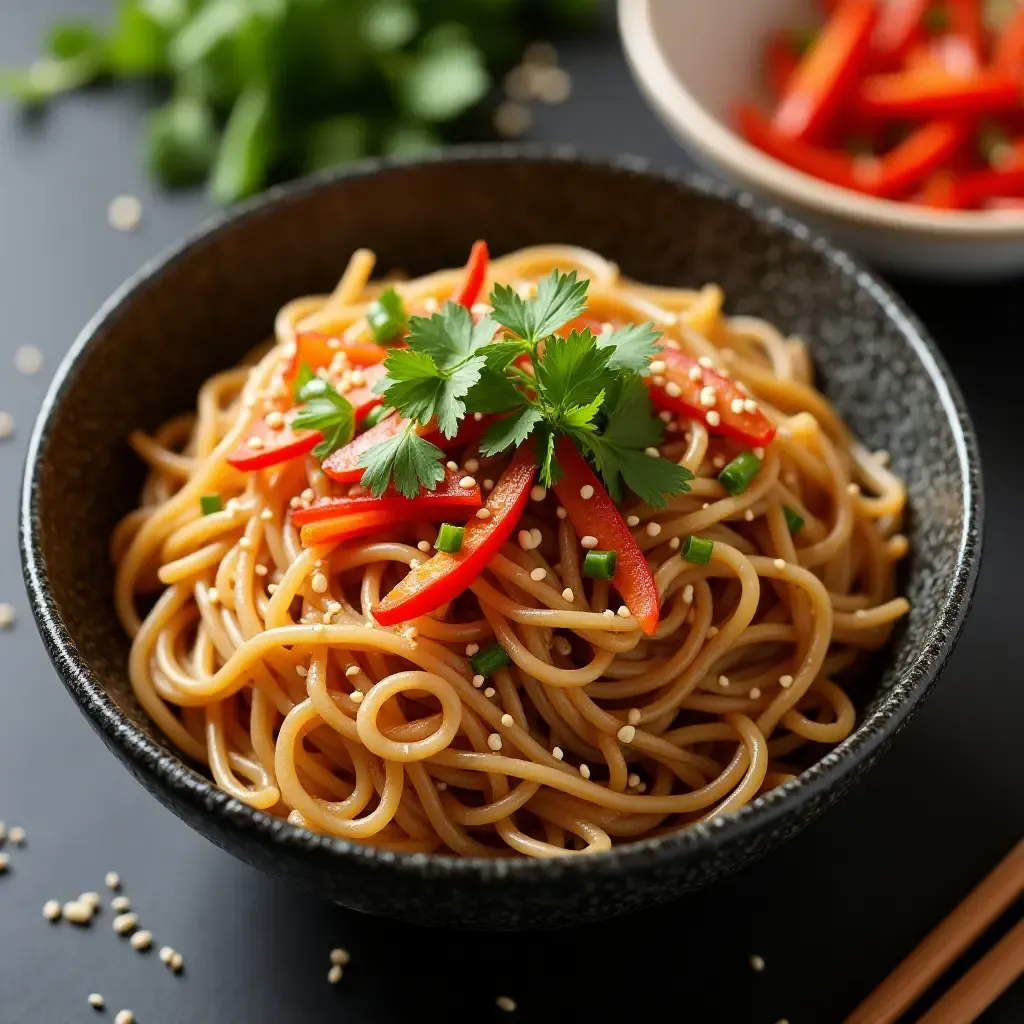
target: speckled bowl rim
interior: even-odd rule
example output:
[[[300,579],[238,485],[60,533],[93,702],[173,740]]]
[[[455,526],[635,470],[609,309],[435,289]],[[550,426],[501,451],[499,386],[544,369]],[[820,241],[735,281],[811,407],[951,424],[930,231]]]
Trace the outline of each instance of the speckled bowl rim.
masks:
[[[942,211],[853,192],[799,171],[761,151],[713,114],[690,91],[666,55],[653,26],[651,10],[653,0],[618,0],[618,19],[624,50],[636,81],[659,116],[685,138],[686,143],[714,161],[747,186],[763,190],[777,201],[786,201],[807,212],[823,214],[862,226],[912,233],[921,238],[935,237],[951,240],[999,241],[1024,239],[1024,212]]]
[[[892,292],[858,262],[784,212],[709,178],[669,169],[655,169],[642,157],[592,157],[565,146],[497,144],[457,147],[416,157],[370,160],[274,188],[224,214],[218,215],[147,264],[109,298],[80,334],[58,368],[42,404],[29,444],[20,503],[19,537],[24,576],[33,613],[54,666],[84,714],[140,776],[192,807],[198,818],[212,816],[274,848],[289,847],[295,855],[318,848],[368,867],[432,878],[555,880],[569,876],[615,876],[634,867],[652,867],[668,860],[715,855],[721,848],[764,830],[834,788],[888,743],[928,693],[956,642],[968,612],[979,569],[983,510],[979,449],[963,399],[941,356],[919,321]],[[608,171],[611,188],[617,176],[644,177],[725,202],[750,217],[805,244],[872,296],[900,329],[928,375],[950,423],[963,485],[963,522],[951,584],[917,658],[851,735],[798,777],[740,809],[691,828],[619,846],[597,855],[546,860],[462,858],[446,855],[391,852],[311,832],[252,809],[222,791],[182,759],[162,749],[135,726],[106,693],[102,683],[76,649],[56,607],[43,558],[36,495],[51,419],[75,377],[83,353],[118,317],[121,308],[168,269],[239,223],[262,215],[271,208],[383,172],[442,164],[485,164],[507,161],[560,165],[573,164]]]

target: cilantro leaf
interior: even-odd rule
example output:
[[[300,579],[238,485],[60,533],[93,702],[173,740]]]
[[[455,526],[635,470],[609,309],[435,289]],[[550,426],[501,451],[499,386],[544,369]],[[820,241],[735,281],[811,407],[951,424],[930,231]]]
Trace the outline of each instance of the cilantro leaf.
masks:
[[[590,403],[568,409],[561,418],[561,422],[567,427],[593,430],[597,428],[593,423],[605,399],[605,393],[603,389]]]
[[[549,337],[545,343],[544,354],[537,367],[538,381],[543,389],[546,401],[555,409],[563,410],[589,403],[613,378],[607,371],[607,363],[612,353],[612,349],[598,349],[594,334],[585,329],[581,332],[573,330],[567,338]]]
[[[398,349],[391,352],[385,364],[388,374],[374,389],[385,396],[388,403],[398,408],[405,416],[424,424],[436,416],[439,427],[447,437],[453,437],[457,431],[459,422],[466,412],[466,406],[462,399],[479,379],[485,361],[483,356],[475,356],[447,373],[441,372],[426,353]]]
[[[528,300],[523,298],[508,285],[496,285],[490,297],[494,319],[531,345],[551,334],[581,314],[586,307],[587,280],[578,281],[576,271],[562,275],[556,270],[539,284],[536,296]]]
[[[485,366],[478,381],[470,390],[465,398],[467,412],[490,414],[504,412],[526,404],[527,400],[511,379],[501,372],[496,372]]]
[[[313,450],[313,456],[324,460],[337,449],[348,443],[354,435],[355,417],[352,405],[326,381],[313,375],[307,366],[303,365],[295,382],[296,399],[304,403],[292,421],[293,429],[307,429],[316,430],[323,434],[323,439]],[[303,377],[303,369],[309,374],[300,387],[299,379]]]
[[[365,471],[361,479],[362,486],[367,487],[375,497],[379,497],[387,488],[393,476],[396,489],[408,499],[418,496],[421,486],[432,492],[443,478],[445,472],[440,460],[444,457],[442,450],[419,436],[410,426],[404,431],[370,448],[361,456],[359,464]]]
[[[662,422],[654,415],[647,387],[640,377],[632,375],[617,382],[616,393],[610,401],[603,437],[609,442],[625,448],[642,449],[660,444],[664,429]]]
[[[628,449],[607,440],[596,433],[579,432],[572,435],[592,456],[610,496],[618,503],[623,499],[620,479],[645,503],[655,509],[666,507],[665,495],[689,491],[688,481],[694,477],[689,470],[663,458],[650,456],[640,451]]]
[[[560,479],[562,474],[555,455],[555,434],[549,427],[543,425],[536,431],[535,449],[539,470],[538,478],[542,486],[550,487]]]
[[[543,420],[543,415],[537,407],[525,406],[513,414],[496,421],[489,426],[480,444],[480,451],[485,456],[493,456],[510,447],[519,445],[527,438],[535,426]]]
[[[487,361],[488,368],[497,371],[502,371],[521,355],[527,352],[526,346],[520,340],[505,340],[488,345],[482,352]]]
[[[478,349],[489,344],[496,330],[496,323],[490,317],[483,317],[475,325],[468,309],[456,303],[446,302],[440,312],[428,318],[420,317],[410,317],[407,344],[413,352],[429,357],[439,370],[449,370],[464,361]]]
[[[613,351],[608,363],[609,369],[634,371],[640,373],[646,373],[649,362],[658,354],[658,347],[655,343],[662,333],[654,329],[652,321],[646,324],[629,324],[613,332],[599,335],[597,339],[597,346],[602,349],[609,348]]]

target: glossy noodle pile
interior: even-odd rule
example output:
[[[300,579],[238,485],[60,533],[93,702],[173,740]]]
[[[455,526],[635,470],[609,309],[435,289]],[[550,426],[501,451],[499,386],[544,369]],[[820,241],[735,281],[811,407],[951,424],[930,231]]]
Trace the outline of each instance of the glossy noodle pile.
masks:
[[[333,295],[299,298],[279,312],[273,345],[202,385],[195,410],[130,443],[150,468],[138,508],[122,520],[112,540],[118,614],[132,641],[129,675],[139,703],[178,749],[206,766],[219,787],[244,803],[318,832],[394,850],[488,857],[576,855],[684,827],[737,808],[795,776],[807,762],[852,732],[856,709],[838,680],[880,646],[909,606],[896,592],[895,565],[908,548],[900,529],[906,493],[881,454],[864,450],[814,384],[806,346],[755,318],[724,315],[721,290],[651,287],[623,278],[615,265],[586,250],[545,245],[494,259],[487,277],[526,291],[555,267],[590,279],[588,315],[603,321],[654,321],[667,342],[742,383],[778,430],[749,489],[732,498],[716,478],[738,447],[697,420],[668,416],[662,454],[694,472],[690,493],[673,496],[659,512],[628,499],[621,508],[650,563],[662,603],[655,635],[645,636],[606,581],[583,578],[580,541],[553,494],[535,488],[517,530],[469,591],[431,615],[388,629],[373,622],[369,611],[431,547],[438,525],[400,522],[374,535],[303,549],[289,511],[314,496],[345,493],[310,455],[261,472],[239,473],[224,458],[245,437],[300,329],[317,328],[350,338],[365,337],[365,310],[385,284],[372,281],[373,254],[356,253]],[[432,311],[454,291],[460,269],[390,282],[411,309]],[[474,445],[448,455],[486,485],[500,476],[508,455],[482,460]],[[497,639],[512,660],[477,687],[469,656]],[[703,567],[680,558],[680,540],[693,533],[714,542],[712,558]],[[223,495],[222,510],[201,515],[200,497]],[[796,511],[805,524],[791,536],[785,509]]]

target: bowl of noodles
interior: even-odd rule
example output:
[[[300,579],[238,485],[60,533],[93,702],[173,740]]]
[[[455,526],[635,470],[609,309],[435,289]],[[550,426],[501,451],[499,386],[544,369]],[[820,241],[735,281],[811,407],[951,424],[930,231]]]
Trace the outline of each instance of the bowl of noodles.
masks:
[[[721,186],[625,161],[597,162],[563,151],[491,146],[419,160],[374,162],[271,192],[210,225],[139,273],[98,312],[59,368],[32,437],[22,499],[21,542],[29,598],[51,657],[69,692],[115,755],[165,806],[239,858],[350,907],[416,922],[484,928],[546,927],[627,912],[711,882],[790,837],[848,789],[883,750],[933,685],[961,630],[977,575],[981,522],[980,461],[960,393],[920,325],[879,281],[797,223]]]

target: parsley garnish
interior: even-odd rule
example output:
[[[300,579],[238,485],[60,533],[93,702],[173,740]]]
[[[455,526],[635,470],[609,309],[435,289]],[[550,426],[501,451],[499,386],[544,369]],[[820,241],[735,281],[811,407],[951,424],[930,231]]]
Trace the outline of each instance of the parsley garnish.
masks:
[[[534,437],[541,484],[550,485],[561,475],[554,454],[556,437],[567,434],[590,457],[614,500],[622,499],[623,484],[652,508],[664,508],[666,495],[687,491],[692,473],[673,462],[644,452],[662,441],[663,425],[653,413],[644,380],[659,334],[651,324],[633,324],[597,335],[587,328],[571,330],[566,338],[554,333],[584,313],[588,281],[555,271],[539,284],[535,297],[526,300],[508,285],[496,285],[490,297],[493,313],[474,324],[468,309],[450,302],[431,318],[411,317],[406,349],[392,350],[384,365],[388,373],[375,388],[411,422],[406,430],[364,452],[360,464],[366,471],[361,482],[379,496],[393,479],[399,492],[411,498],[423,487],[432,491],[443,477],[442,451],[419,436],[414,427],[434,421],[444,436],[453,438],[463,417],[468,413],[501,414],[486,430],[479,449],[486,456],[496,455]],[[531,373],[521,364],[526,357]]]
[[[352,405],[325,380],[313,374],[305,363],[299,367],[293,387],[296,400],[303,404],[290,425],[296,429],[311,429],[320,431],[324,438],[313,450],[312,455],[322,460],[350,441],[354,433],[354,411]]]

